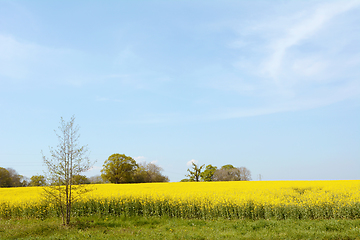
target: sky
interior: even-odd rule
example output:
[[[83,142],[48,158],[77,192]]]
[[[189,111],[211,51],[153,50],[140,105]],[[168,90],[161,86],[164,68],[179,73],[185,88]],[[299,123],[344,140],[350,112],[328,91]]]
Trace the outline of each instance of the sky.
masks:
[[[137,161],[153,162],[164,169],[163,174],[169,177],[172,183],[184,179],[191,162],[220,167],[226,164],[249,169],[254,180],[277,180],[325,180],[360,179],[360,1],[295,1],[237,1],[233,0],[131,1],[35,1],[0,0],[0,167],[13,168],[20,174],[29,177],[40,174],[45,170],[41,152],[49,158],[49,147],[56,148],[58,141],[54,131],[59,127],[61,116],[67,122],[74,114],[75,124],[80,126],[80,145],[87,145],[94,165],[86,176],[99,175],[104,162],[111,154],[118,153],[133,157]]]

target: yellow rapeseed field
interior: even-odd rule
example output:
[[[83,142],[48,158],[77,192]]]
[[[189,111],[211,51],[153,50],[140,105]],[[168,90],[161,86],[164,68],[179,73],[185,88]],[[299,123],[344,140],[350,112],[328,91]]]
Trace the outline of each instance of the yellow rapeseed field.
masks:
[[[280,219],[314,219],[343,218],[354,219],[360,217],[360,180],[342,181],[244,181],[222,182],[193,182],[169,183],[119,184],[88,185],[94,190],[84,196],[81,201],[74,204],[73,211],[76,216],[97,214],[154,216],[165,216],[187,218],[200,218],[205,219],[220,218]],[[43,187],[28,187],[26,188],[0,188],[0,217],[45,217],[59,214],[56,206],[46,203],[42,198]]]

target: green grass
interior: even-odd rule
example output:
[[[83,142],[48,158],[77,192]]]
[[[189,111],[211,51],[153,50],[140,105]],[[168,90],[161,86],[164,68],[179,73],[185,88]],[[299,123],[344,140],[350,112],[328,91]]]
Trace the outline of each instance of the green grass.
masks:
[[[211,220],[185,219],[163,217],[159,218],[152,217],[148,218],[140,217],[117,217],[113,216],[103,217],[93,217],[87,217],[73,218],[70,226],[66,227],[61,225],[61,219],[57,218],[48,218],[43,220],[37,219],[18,219],[0,220],[0,239],[360,239],[360,220],[255,220],[223,220],[225,219]]]

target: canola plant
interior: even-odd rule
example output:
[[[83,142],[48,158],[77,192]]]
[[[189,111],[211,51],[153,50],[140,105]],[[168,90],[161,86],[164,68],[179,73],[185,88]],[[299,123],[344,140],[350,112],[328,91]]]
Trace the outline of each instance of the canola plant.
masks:
[[[164,216],[184,218],[212,219],[216,218],[241,219],[360,219],[360,180],[343,180],[341,181],[244,181],[222,182],[196,182],[162,183],[124,184],[110,184],[88,185],[94,190],[82,196],[82,198],[72,206],[73,216],[99,215],[151,216]],[[59,210],[57,206],[44,200],[42,187],[28,187],[26,188],[0,188],[0,218],[23,217],[30,217],[43,218],[59,215]]]

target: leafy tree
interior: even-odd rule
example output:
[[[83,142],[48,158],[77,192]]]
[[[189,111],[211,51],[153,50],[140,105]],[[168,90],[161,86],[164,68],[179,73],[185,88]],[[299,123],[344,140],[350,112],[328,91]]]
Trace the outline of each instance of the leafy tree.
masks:
[[[44,188],[46,199],[52,202],[59,207],[63,222],[64,225],[69,225],[71,218],[72,206],[74,202],[78,201],[82,196],[90,190],[89,188],[85,188],[84,185],[77,185],[75,186],[73,181],[75,176],[90,169],[92,165],[87,154],[87,146],[79,146],[79,127],[74,125],[75,118],[74,116],[66,123],[62,117],[58,128],[59,132],[55,132],[58,138],[59,143],[56,149],[50,148],[51,157],[49,159],[43,155],[43,159],[44,163],[47,168],[48,179],[51,184],[49,188]]]
[[[187,178],[180,180],[180,182],[191,182],[191,180]]]
[[[133,177],[133,182],[136,183],[143,183],[147,182],[148,174],[147,176],[146,167],[146,163],[140,163],[134,172]]]
[[[201,171],[202,169],[205,165],[201,165],[200,167],[198,166],[193,162],[192,163],[192,169],[188,169],[186,170],[190,173],[185,177],[189,177],[190,181],[194,181],[199,182],[200,180]]]
[[[201,179],[204,181],[211,181],[213,180],[213,176],[215,172],[217,169],[217,167],[216,166],[212,166],[210,163],[209,165],[207,165],[205,169],[200,175]]]
[[[86,184],[90,184],[90,182],[88,178],[86,176],[78,174],[79,175],[74,175],[73,178],[73,184],[76,185]]]
[[[18,174],[15,169],[10,168],[4,169],[6,168],[0,168],[0,187],[23,187],[28,185],[27,180],[27,178],[23,176]]]
[[[133,177],[135,172],[138,167],[138,165],[134,159],[124,154],[117,154],[119,153],[111,155],[103,164],[103,168],[101,171],[101,176],[105,181],[108,180],[109,182],[118,184],[119,183],[128,183],[133,182]]]
[[[30,180],[30,184],[28,185],[33,186],[46,186],[47,184],[46,185],[46,180],[45,176],[41,175],[35,175],[31,177]]]
[[[225,165],[221,167],[222,170],[226,170],[235,169],[235,167],[233,165],[229,164]]]
[[[0,167],[0,187],[11,187],[11,181],[12,181],[9,171],[7,169]]]

